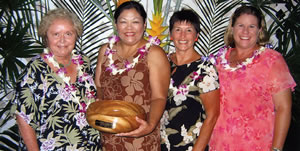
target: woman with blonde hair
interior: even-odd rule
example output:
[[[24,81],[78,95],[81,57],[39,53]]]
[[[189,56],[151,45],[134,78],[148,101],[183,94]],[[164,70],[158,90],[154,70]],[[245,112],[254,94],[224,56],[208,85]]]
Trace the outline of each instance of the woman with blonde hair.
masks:
[[[38,31],[39,35],[41,36],[46,47],[43,53],[35,57],[29,62],[17,84],[16,90],[16,94],[13,100],[16,104],[16,117],[21,136],[19,146],[19,150],[41,151],[52,150],[90,150],[97,151],[101,150],[100,139],[99,132],[88,125],[85,116],[86,110],[90,103],[94,102],[96,90],[93,80],[93,74],[90,65],[89,59],[80,52],[74,50],[75,46],[76,40],[82,33],[82,25],[77,16],[64,9],[59,8],[48,12],[42,19]]]
[[[236,150],[243,151],[249,150],[254,151],[281,151],[283,147],[288,130],[291,118],[291,92],[296,85],[283,58],[280,53],[264,46],[268,41],[269,37],[266,33],[266,29],[264,19],[262,13],[256,8],[252,6],[241,6],[233,13],[224,38],[225,39],[226,47],[220,49],[217,60],[217,66],[220,82],[221,101],[220,106],[220,116],[215,127],[210,143],[210,151],[232,151]]]

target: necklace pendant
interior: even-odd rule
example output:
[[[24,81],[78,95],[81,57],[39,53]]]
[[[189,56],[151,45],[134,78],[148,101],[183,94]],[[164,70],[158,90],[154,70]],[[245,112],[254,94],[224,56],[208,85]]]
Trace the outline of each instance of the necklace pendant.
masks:
[[[64,68],[64,65],[60,63],[59,62],[59,67],[62,68]]]

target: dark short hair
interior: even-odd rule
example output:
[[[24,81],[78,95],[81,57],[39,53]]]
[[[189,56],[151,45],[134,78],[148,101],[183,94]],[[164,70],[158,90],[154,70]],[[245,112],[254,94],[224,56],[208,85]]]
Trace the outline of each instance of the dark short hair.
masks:
[[[192,24],[198,34],[200,31],[200,22],[199,17],[193,10],[187,9],[181,9],[183,10],[179,11],[174,12],[174,13],[171,18],[169,22],[169,30],[172,31],[174,24],[179,21],[180,22],[187,22]]]
[[[117,22],[117,20],[121,13],[125,10],[131,9],[133,8],[140,14],[143,19],[144,24],[146,21],[147,15],[143,6],[139,3],[135,1],[128,1],[123,3],[115,10],[114,16],[115,22],[116,24]]]
[[[229,25],[227,27],[224,37],[225,44],[228,46],[235,47],[235,45],[233,37],[232,29],[237,20],[240,16],[245,14],[252,15],[256,17],[258,21],[258,28],[262,29],[261,30],[260,34],[259,32],[259,37],[257,43],[258,45],[262,46],[266,44],[269,40],[269,35],[267,31],[266,25],[263,14],[262,14],[260,10],[255,7],[251,6],[244,5],[234,10],[236,11],[232,14]]]

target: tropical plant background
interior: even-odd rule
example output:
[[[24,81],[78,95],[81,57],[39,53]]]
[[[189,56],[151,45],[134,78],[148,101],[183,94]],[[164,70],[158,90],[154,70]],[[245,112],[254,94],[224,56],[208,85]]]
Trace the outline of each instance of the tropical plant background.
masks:
[[[107,41],[107,38],[116,33],[114,25],[113,13],[116,7],[127,0],[20,0],[1,0],[0,3],[0,117],[0,150],[16,150],[19,137],[17,127],[14,120],[10,114],[12,106],[11,99],[14,93],[14,87],[19,75],[29,59],[42,51],[43,46],[41,40],[37,34],[37,28],[40,20],[48,10],[59,7],[65,8],[76,14],[82,21],[84,28],[84,32],[76,44],[76,49],[84,52],[91,60],[94,68],[95,66],[99,47]],[[289,151],[300,150],[300,90],[299,85],[300,75],[300,47],[299,43],[300,29],[300,5],[299,0],[184,0],[139,0],[144,6],[148,14],[148,25],[145,35],[157,36],[162,41],[161,45],[167,53],[174,51],[174,47],[168,36],[168,21],[173,12],[185,8],[189,8],[197,12],[201,19],[201,31],[195,47],[199,53],[205,56],[216,53],[220,47],[224,46],[223,39],[223,35],[230,16],[235,7],[244,4],[256,6],[265,14],[269,32],[272,37],[271,42],[276,50],[284,56],[292,74],[298,85],[293,94],[293,118],[292,122],[284,150]]]

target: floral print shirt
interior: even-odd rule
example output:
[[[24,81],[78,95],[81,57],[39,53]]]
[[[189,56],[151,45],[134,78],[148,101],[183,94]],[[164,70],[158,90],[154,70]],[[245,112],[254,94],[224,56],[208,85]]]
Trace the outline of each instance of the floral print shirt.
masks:
[[[94,84],[92,71],[90,67],[90,63],[87,57],[82,58],[84,62],[82,70],[83,74],[77,77],[76,82],[69,87],[67,87],[61,78],[45,63],[40,55],[31,60],[17,84],[16,93],[15,97],[13,99],[16,105],[16,114],[23,118],[35,131],[37,139],[38,145],[41,151],[48,151],[52,150],[59,151],[75,150],[82,151],[88,151],[93,150],[97,151],[101,150],[99,131],[89,126],[86,120],[85,113],[88,104],[95,101],[95,94],[96,90]],[[76,89],[76,95],[80,97],[80,103],[76,102],[69,94],[69,89]],[[20,139],[19,150],[27,150],[25,145],[22,139]]]
[[[172,151],[176,150],[185,151],[192,150],[194,144],[196,140],[199,135],[202,125],[206,117],[205,110],[200,98],[200,94],[206,93],[215,90],[219,88],[218,74],[214,66],[210,61],[207,61],[203,58],[188,64],[178,66],[171,61],[171,69],[172,73],[167,102],[165,111],[163,116],[161,120],[161,147],[163,151],[167,150]]]
[[[100,87],[97,88],[97,94],[100,100],[121,100],[135,103],[143,107],[148,117],[150,112],[151,100],[150,72],[147,61],[148,51],[146,51],[143,58],[139,58],[137,63],[134,67],[119,74],[113,75],[111,71],[107,70],[110,64],[110,60],[107,56],[103,58],[101,66],[101,73],[99,81],[100,81]],[[121,137],[114,134],[106,133],[102,133],[101,138],[102,145],[104,150],[109,151],[160,151],[160,142],[159,125],[151,133],[145,136],[136,138],[137,137]],[[120,69],[124,69],[126,62],[132,63],[134,58],[135,58],[139,55],[138,51],[135,55],[130,57],[126,59],[120,57],[117,53],[113,53],[112,60],[114,60],[114,64]]]
[[[267,49],[254,59],[252,63],[247,65],[246,68],[241,68],[235,71],[227,70],[224,67],[221,63],[221,58],[217,58],[217,66],[220,82],[220,114],[212,135],[209,146],[211,151],[268,151],[272,146],[275,118],[274,101],[273,103],[272,95],[286,89],[290,89],[293,90],[296,85],[281,54],[271,49]],[[234,48],[230,48],[226,55],[226,60],[231,52]]]

